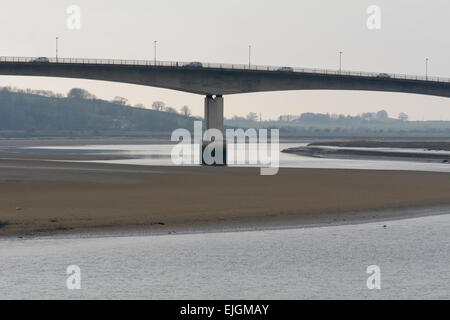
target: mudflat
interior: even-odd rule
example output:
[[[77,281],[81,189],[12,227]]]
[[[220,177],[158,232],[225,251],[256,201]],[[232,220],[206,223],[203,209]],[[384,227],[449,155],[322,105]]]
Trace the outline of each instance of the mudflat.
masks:
[[[408,209],[391,214],[388,210],[450,205],[450,173],[392,171],[301,169],[281,169],[277,176],[260,176],[258,168],[186,167],[155,167],[72,162],[63,162],[60,158],[48,156],[46,161],[39,156],[11,154],[0,154],[0,237],[17,236],[32,236],[105,232],[140,231],[155,233],[185,232],[203,230],[300,226],[391,218],[408,216]]]

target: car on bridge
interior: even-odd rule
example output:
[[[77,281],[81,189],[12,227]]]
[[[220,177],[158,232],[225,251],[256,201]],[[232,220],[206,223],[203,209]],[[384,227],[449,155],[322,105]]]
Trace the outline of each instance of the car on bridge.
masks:
[[[49,58],[45,57],[40,57],[36,58],[30,61],[33,63],[48,63],[50,62]]]
[[[277,71],[284,72],[294,72],[294,69],[291,67],[281,67],[277,69]]]
[[[199,68],[203,68],[203,64],[200,62],[191,62],[186,64],[185,63],[184,67]]]
[[[391,78],[391,76],[389,74],[385,73],[380,73],[375,77],[380,78]]]

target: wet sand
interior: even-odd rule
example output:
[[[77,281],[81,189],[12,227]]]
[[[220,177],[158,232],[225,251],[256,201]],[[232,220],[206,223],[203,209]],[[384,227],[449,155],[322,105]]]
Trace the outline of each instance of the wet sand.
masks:
[[[414,214],[414,210],[391,210],[450,205],[450,173],[308,169],[281,169],[277,176],[260,176],[257,168],[165,167],[156,167],[49,161],[45,161],[39,156],[20,154],[0,154],[0,237],[17,236],[39,236],[59,234],[71,234],[139,231],[158,234],[176,232],[305,226],[320,224],[350,223],[354,221],[373,221],[379,219],[403,218]]]

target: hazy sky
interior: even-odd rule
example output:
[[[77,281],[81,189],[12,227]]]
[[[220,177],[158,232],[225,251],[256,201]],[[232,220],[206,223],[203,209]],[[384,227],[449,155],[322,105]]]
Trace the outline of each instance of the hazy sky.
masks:
[[[2,1],[0,13],[0,56],[55,56],[55,36],[60,38],[59,57],[70,57],[140,59],[153,59],[153,41],[158,40],[158,60],[200,61],[207,62],[248,63],[248,44],[252,45],[252,60],[254,64],[338,69],[338,52],[343,51],[343,69],[421,75],[425,74],[425,58],[430,58],[429,73],[434,76],[450,77],[450,0],[444,0],[307,0],[220,0],[89,0],[34,0]],[[398,93],[339,91],[296,91],[290,92],[261,93],[225,96],[225,116],[244,115],[251,111],[261,112],[264,119],[275,118],[282,114],[299,114],[303,112],[358,113],[385,109],[395,116],[402,111],[408,113],[412,119],[420,120],[425,119],[450,120],[450,99]],[[104,100],[120,96],[128,98],[132,104],[141,103],[150,106],[154,100],[161,100],[178,109],[188,104],[196,115],[203,115],[203,96],[155,88],[115,83],[72,79],[0,77],[0,86],[16,86],[22,88],[47,89],[66,94],[71,87],[83,87]],[[381,30],[369,30],[365,24],[369,15],[365,12],[370,4],[381,7]],[[81,7],[81,30],[69,30],[66,24],[68,16],[66,10],[71,4]]]

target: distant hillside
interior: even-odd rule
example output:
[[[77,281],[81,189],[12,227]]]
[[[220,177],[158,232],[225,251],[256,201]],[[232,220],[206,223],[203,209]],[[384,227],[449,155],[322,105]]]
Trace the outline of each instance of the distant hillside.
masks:
[[[297,138],[297,137],[318,139],[319,138],[368,139],[429,139],[450,140],[450,121],[412,121],[389,118],[386,113],[383,118],[375,117],[376,113],[365,114],[357,116],[347,116],[341,115],[334,117],[327,114],[319,114],[305,113],[298,117],[288,120],[268,121],[258,122],[260,121],[238,118],[230,119],[225,122],[226,126],[230,127],[249,128],[279,128],[282,138]],[[373,115],[368,118],[367,115]]]
[[[144,109],[142,105],[135,107],[128,106],[126,98],[116,97],[112,102],[98,99],[93,95],[82,89],[72,89],[66,97],[47,91],[20,90],[0,87],[0,138],[57,137],[96,137],[112,136],[168,138],[173,130],[183,128],[192,131],[195,118],[189,117],[190,111],[186,105],[182,109],[183,115],[160,101],[155,101],[152,106],[153,110]],[[299,116],[280,116],[279,121],[260,121],[257,113],[251,112],[247,118],[234,117],[225,121],[226,128],[275,128],[280,130],[280,137],[287,139],[309,138],[380,139],[450,139],[450,121],[408,121],[408,115],[401,113],[398,119],[390,118],[385,110],[375,113],[365,113],[356,116],[304,113]]]
[[[178,128],[192,129],[194,119],[175,113],[136,108],[117,103],[92,98],[52,96],[45,96],[31,93],[15,92],[0,88],[0,132],[4,134],[10,132],[25,132],[29,135],[35,135],[39,132],[54,132],[58,131],[74,133],[87,132],[117,131],[126,132],[170,132]]]

